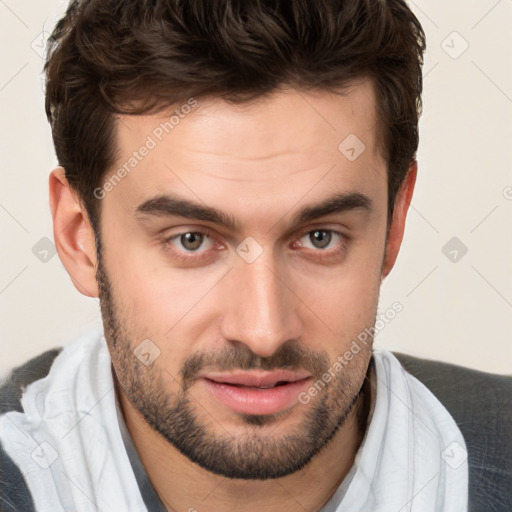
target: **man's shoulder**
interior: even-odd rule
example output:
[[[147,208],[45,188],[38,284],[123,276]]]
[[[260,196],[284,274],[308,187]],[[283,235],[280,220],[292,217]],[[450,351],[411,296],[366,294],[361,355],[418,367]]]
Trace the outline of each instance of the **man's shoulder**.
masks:
[[[512,376],[487,373],[448,363],[420,358],[400,353],[394,353],[404,368],[426,386],[448,410],[463,434],[468,452],[469,476],[470,511],[478,512],[483,509],[487,512],[508,511],[512,510]]]
[[[23,412],[21,400],[24,393],[28,386],[45,378],[50,374],[50,382],[56,379],[68,379],[70,372],[82,367],[85,359],[91,359],[89,365],[96,368],[101,358],[110,357],[104,341],[103,330],[97,324],[86,326],[73,337],[67,340],[63,346],[50,349],[43,352],[9,371],[6,376],[0,379],[0,415],[12,411]]]
[[[474,428],[489,423],[491,416],[499,424],[510,426],[512,421],[512,375],[493,374],[449,363],[420,358],[394,351],[395,356],[406,370],[424,384],[443,404],[452,414],[456,420],[465,420],[464,424],[471,424]]]
[[[46,377],[57,355],[61,352],[62,348],[56,348],[42,353],[10,371],[8,375],[2,382],[0,386],[0,415],[13,411],[22,412],[21,399],[23,393],[28,385],[42,378]],[[0,442],[0,511],[24,511],[29,512],[35,510],[31,495],[21,472],[4,450]]]
[[[22,412],[21,401],[21,396],[28,385],[42,378],[46,377],[57,355],[63,350],[59,347],[44,352],[15,368],[10,371],[0,384],[0,415],[10,411],[17,411]]]

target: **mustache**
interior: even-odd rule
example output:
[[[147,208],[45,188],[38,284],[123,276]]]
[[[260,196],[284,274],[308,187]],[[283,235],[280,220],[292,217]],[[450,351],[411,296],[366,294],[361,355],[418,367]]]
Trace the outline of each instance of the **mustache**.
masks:
[[[306,370],[314,376],[319,376],[326,372],[331,362],[326,352],[319,352],[307,349],[291,341],[285,343],[273,354],[269,356],[261,356],[255,353],[245,344],[238,342],[233,343],[230,347],[221,351],[191,354],[185,361],[180,372],[181,379],[185,390],[197,379],[200,372],[206,368],[221,371],[247,370],[260,369],[269,371],[278,369],[299,370]]]

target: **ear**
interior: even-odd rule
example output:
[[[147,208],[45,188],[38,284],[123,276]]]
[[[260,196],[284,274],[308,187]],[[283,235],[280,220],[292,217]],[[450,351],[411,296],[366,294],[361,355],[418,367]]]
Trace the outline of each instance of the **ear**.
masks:
[[[411,202],[417,174],[417,162],[415,159],[410,166],[406,176],[398,192],[396,197],[392,219],[389,227],[384,260],[383,262],[381,280],[387,276],[393,267],[397,257],[402,241],[404,233],[407,213]]]
[[[85,210],[81,205],[76,193],[70,186],[65,176],[65,172],[62,167],[58,167],[49,174],[49,194],[50,206],[53,219],[53,228],[55,244],[60,258],[78,291],[83,294],[90,297],[98,297],[99,293],[96,278],[97,257],[93,230]]]

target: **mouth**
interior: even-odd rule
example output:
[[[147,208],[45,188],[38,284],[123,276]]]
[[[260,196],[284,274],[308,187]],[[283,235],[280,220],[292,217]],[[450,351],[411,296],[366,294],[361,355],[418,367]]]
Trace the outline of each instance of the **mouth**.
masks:
[[[210,373],[203,376],[202,380],[210,393],[217,400],[235,412],[252,415],[268,415],[277,413],[293,406],[297,401],[299,394],[311,379],[311,374],[304,372],[294,372],[282,370],[272,372],[256,370],[248,372],[220,373]]]

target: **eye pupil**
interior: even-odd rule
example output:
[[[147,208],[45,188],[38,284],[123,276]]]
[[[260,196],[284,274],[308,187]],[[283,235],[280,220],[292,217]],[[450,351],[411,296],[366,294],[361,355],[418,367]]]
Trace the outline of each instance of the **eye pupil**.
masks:
[[[190,232],[180,236],[180,240],[184,248],[192,251],[198,249],[201,245],[205,236],[199,233],[194,233]]]
[[[314,245],[319,248],[324,248],[328,246],[331,240],[332,236],[331,232],[324,230],[317,230],[310,233],[310,239],[313,244]]]

